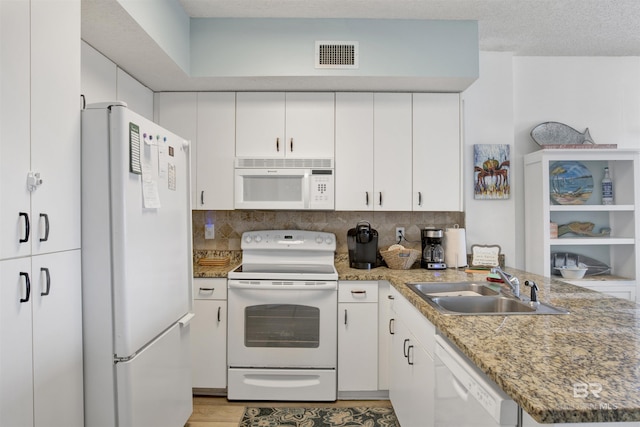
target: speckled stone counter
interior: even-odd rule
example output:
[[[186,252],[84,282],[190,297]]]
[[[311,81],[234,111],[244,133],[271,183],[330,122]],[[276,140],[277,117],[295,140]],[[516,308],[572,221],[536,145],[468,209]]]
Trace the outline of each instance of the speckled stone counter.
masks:
[[[241,264],[242,258],[242,251],[207,250],[193,250],[193,277],[198,278],[226,278],[228,273]],[[228,263],[225,265],[216,266],[204,265],[200,264],[202,259],[211,260],[221,260],[228,259]]]
[[[382,268],[359,270],[349,268],[347,260],[339,259],[336,265],[341,280],[387,280],[431,321],[436,327],[538,422],[547,423],[622,421],[640,421],[640,313],[635,303],[615,298],[583,288],[513,269],[506,269],[518,277],[523,284],[525,280],[534,280],[540,289],[538,300],[570,310],[570,315],[455,316],[440,314],[406,286],[406,282],[435,281],[471,281],[486,282],[486,274],[467,274],[462,270],[429,271],[421,269],[393,270]],[[521,293],[528,296],[529,290],[522,285]]]
[[[406,286],[407,282],[439,281],[444,282],[469,281],[486,282],[486,274],[466,274],[463,269],[457,270],[430,271],[417,268],[406,270],[393,270],[383,267],[366,270],[350,269],[346,255],[337,255],[336,266],[340,280],[387,280],[431,321],[436,327],[539,423],[564,423],[616,421],[640,421],[640,312],[635,303],[615,298],[580,287],[513,269],[506,270],[516,275],[522,284],[526,280],[534,280],[539,286],[539,301],[569,309],[570,315],[455,316],[440,314]],[[234,265],[224,268],[203,268],[198,266],[194,255],[194,277],[226,277],[226,273],[241,262],[239,257]],[[521,293],[528,296],[530,291],[522,285]],[[207,253],[199,256],[223,256]]]

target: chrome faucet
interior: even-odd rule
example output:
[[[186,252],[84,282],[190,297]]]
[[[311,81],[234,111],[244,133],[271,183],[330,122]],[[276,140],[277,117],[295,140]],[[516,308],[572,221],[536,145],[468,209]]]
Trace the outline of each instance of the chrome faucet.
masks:
[[[491,273],[498,274],[503,280],[506,284],[510,286],[513,296],[520,300],[520,283],[518,278],[512,275],[505,272],[499,267],[494,267],[491,269]]]

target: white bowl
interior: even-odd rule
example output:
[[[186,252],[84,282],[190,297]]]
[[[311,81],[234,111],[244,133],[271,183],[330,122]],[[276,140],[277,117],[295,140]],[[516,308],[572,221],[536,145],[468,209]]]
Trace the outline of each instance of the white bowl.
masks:
[[[579,279],[583,278],[588,268],[584,267],[572,266],[565,266],[561,267],[556,267],[560,272],[563,278],[572,279]]]

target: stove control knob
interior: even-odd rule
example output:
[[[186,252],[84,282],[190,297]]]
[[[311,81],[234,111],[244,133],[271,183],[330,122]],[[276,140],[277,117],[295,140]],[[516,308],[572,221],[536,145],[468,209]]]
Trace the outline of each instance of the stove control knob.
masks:
[[[245,235],[245,238],[244,239],[246,243],[251,243],[252,239],[252,236],[250,235]]]
[[[254,239],[255,242],[258,243],[262,241],[262,236],[258,235],[256,235]]]
[[[317,241],[315,242],[319,244],[323,243],[323,239],[324,240],[322,236],[320,235],[318,235],[315,240]]]
[[[328,245],[333,243],[333,241],[332,237],[328,236],[330,237],[326,237],[325,242]]]

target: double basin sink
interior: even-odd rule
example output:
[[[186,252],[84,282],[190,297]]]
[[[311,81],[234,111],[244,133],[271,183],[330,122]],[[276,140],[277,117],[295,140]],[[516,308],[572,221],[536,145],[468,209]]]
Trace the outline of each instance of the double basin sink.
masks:
[[[408,283],[407,286],[429,304],[442,314],[459,315],[522,315],[569,314],[567,310],[546,304],[526,302],[515,298],[502,295],[499,290],[485,285],[472,282],[438,283]]]

